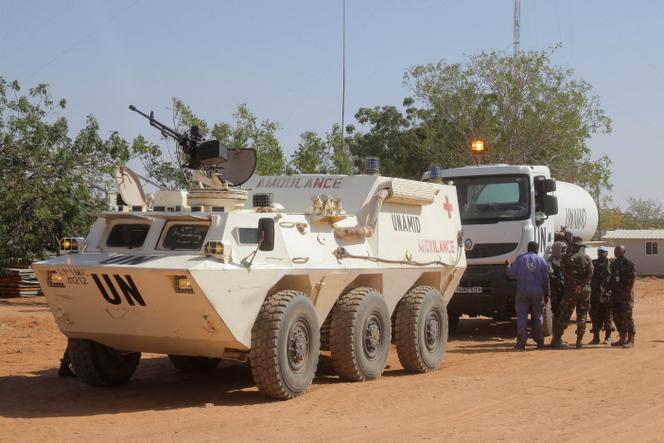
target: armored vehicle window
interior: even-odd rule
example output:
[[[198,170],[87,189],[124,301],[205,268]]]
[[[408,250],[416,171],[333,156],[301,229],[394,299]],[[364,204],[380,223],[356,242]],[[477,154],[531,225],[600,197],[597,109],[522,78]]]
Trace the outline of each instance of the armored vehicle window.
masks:
[[[169,226],[162,240],[162,248],[170,250],[197,250],[201,249],[209,228],[207,225],[197,224],[176,224]]]
[[[258,228],[239,228],[239,244],[258,244]]]
[[[142,246],[146,238],[150,225],[146,224],[116,224],[111,230],[106,242],[106,247],[115,247],[134,248]]]

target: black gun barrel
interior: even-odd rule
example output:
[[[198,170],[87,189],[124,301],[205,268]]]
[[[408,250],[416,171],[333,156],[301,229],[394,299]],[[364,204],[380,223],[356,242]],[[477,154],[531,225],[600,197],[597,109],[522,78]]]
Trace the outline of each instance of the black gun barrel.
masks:
[[[158,128],[165,136],[169,136],[175,139],[178,143],[182,143],[184,140],[184,136],[173,129],[165,125],[154,118],[154,113],[152,112],[148,115],[141,111],[133,105],[129,105],[129,109],[148,119],[151,126]]]

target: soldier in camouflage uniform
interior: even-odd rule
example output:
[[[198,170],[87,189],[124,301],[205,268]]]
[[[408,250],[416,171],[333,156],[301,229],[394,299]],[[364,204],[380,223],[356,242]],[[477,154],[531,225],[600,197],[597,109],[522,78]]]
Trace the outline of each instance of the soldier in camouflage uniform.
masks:
[[[553,325],[555,325],[560,315],[560,303],[562,299],[564,286],[564,282],[562,270],[562,257],[566,254],[567,244],[563,241],[562,236],[556,235],[555,241],[552,247],[551,254],[548,259],[549,269],[550,293],[550,299],[553,316]]]
[[[635,343],[635,327],[633,317],[633,308],[634,302],[633,291],[633,287],[636,275],[634,263],[625,256],[625,246],[619,245],[614,249],[615,258],[609,266],[609,273],[608,288],[611,292],[611,309],[613,316],[614,322],[619,333],[619,340],[613,343],[612,346],[616,346],[633,347]]]
[[[588,344],[595,345],[600,344],[600,334],[602,328],[605,332],[604,340],[605,344],[611,344],[611,320],[609,300],[609,293],[606,286],[607,286],[609,271],[608,248],[602,245],[598,250],[598,258],[592,261],[593,267],[593,274],[591,284],[590,310],[594,336],[592,341]]]
[[[589,285],[592,275],[592,261],[585,253],[581,252],[582,240],[578,237],[574,237],[568,248],[567,253],[563,258],[562,263],[564,282],[564,292],[560,307],[560,315],[555,325],[554,335],[551,344],[553,348],[560,349],[567,348],[567,344],[562,341],[562,336],[571,317],[572,312],[576,309],[577,326],[576,335],[577,333],[576,347],[581,349],[583,336],[585,332],[585,321],[589,305],[590,293]]]

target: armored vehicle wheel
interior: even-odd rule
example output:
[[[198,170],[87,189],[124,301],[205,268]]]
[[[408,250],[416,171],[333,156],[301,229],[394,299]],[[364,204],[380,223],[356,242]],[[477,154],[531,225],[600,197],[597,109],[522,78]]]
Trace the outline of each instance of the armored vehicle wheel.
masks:
[[[260,391],[269,396],[280,399],[288,399],[303,394],[314,379],[320,352],[320,329],[313,306],[305,294],[292,290],[283,290],[269,296],[265,299],[252,329],[252,347],[249,354],[252,376]]]
[[[551,302],[552,301],[548,300],[544,307],[543,312],[543,333],[544,337],[552,336],[553,332],[553,314],[552,309]]]
[[[113,386],[126,383],[134,373],[140,360],[141,354],[121,352],[91,340],[70,338],[68,342],[69,355],[75,372],[85,383],[94,386]]]
[[[330,330],[331,326],[331,321],[332,315],[328,315],[328,316],[323,323],[321,327],[321,351],[329,351]]]
[[[448,317],[443,297],[437,289],[427,286],[419,286],[411,290],[402,298],[397,307],[396,335],[397,353],[402,366],[408,371],[418,373],[428,372],[439,367],[444,355],[447,346],[448,332]]]
[[[387,360],[391,339],[391,320],[383,296],[373,288],[364,287],[354,289],[340,297],[333,308],[330,332],[330,348],[332,365],[338,375],[343,379],[351,381],[363,381],[378,378],[383,373]]]
[[[212,358],[197,356],[187,356],[169,355],[169,358],[174,367],[179,371],[183,373],[204,373],[213,371],[218,367],[221,360],[220,358]]]

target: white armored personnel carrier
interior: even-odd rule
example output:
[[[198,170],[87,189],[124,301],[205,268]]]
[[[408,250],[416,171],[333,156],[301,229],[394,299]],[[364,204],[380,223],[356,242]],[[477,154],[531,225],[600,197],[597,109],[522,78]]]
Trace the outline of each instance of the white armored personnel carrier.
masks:
[[[58,326],[69,339],[69,352],[75,372],[88,384],[103,386],[125,383],[135,371],[142,352],[169,354],[176,368],[186,371],[214,369],[222,359],[249,362],[257,387],[268,396],[285,399],[304,393],[313,380],[321,350],[329,350],[333,367],[342,379],[356,381],[375,379],[383,373],[392,339],[403,367],[412,372],[425,372],[439,368],[446,348],[448,328],[446,307],[466,267],[455,187],[386,177],[375,173],[354,176],[314,175],[252,178],[242,190],[228,185],[244,183],[254,170],[255,154],[252,150],[229,151],[217,141],[202,142],[192,154],[202,166],[210,166],[213,150],[217,169],[210,176],[194,170],[191,188],[185,191],[157,191],[151,199],[146,199],[135,175],[128,168],[118,172],[119,190],[126,205],[99,214],[86,239],[63,239],[62,247],[68,254],[33,264]]]

